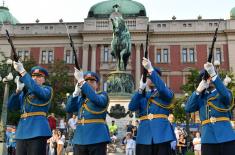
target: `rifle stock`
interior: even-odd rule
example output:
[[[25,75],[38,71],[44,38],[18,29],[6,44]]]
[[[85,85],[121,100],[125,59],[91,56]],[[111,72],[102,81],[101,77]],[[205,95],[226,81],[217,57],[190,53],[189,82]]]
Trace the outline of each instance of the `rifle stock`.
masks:
[[[69,32],[66,24],[65,25],[67,32],[68,37],[70,41],[70,45],[73,51],[73,53],[75,61],[75,66],[79,71],[80,69],[80,67],[77,60],[77,56],[73,41],[71,36]]]
[[[144,56],[146,58],[148,58],[148,44],[149,30],[149,23],[147,26],[147,30],[146,34],[147,32],[146,37],[146,44]],[[144,67],[143,72],[143,81],[145,84],[147,76],[147,71]]]
[[[148,58],[148,44],[149,30],[149,24],[147,24],[147,29],[146,34],[147,32],[146,37],[146,44],[144,56],[146,58]],[[147,76],[148,71],[144,68],[143,69],[143,79],[142,79],[144,84],[145,82],[146,84]],[[145,97],[146,91],[146,89],[143,90],[143,94]]]
[[[211,64],[213,56],[214,45],[217,39],[217,35],[220,23],[221,19],[218,24],[218,27],[216,28],[212,42],[212,43],[209,55],[207,61],[208,62],[210,62]],[[207,80],[209,77],[208,71],[207,73],[206,71],[203,77],[204,80]]]
[[[15,62],[18,62],[19,60],[19,58],[15,50],[15,48],[11,38],[7,29],[6,30],[6,36],[8,41],[11,46],[12,51],[12,55]]]

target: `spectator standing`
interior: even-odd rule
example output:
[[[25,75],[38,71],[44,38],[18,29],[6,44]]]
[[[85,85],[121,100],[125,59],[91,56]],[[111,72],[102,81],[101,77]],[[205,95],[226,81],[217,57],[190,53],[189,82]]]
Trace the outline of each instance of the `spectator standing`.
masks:
[[[58,130],[53,130],[52,132],[52,136],[49,140],[48,138],[49,147],[49,151],[48,155],[57,155],[57,146],[58,134]]]
[[[64,146],[65,138],[63,134],[62,136],[62,134],[59,130],[58,132],[57,147],[57,155],[63,155],[64,153]]]
[[[109,125],[109,129],[110,133],[114,134],[116,137],[118,129],[117,125],[116,125],[114,120],[111,121],[113,122]]]
[[[132,130],[134,126],[132,125],[132,121],[130,120],[126,127],[127,130],[125,131],[130,132],[132,133],[133,131]]]
[[[201,155],[201,141],[200,132],[196,132],[196,136],[193,140],[194,150],[194,154],[197,155]]]
[[[51,131],[56,129],[56,118],[54,114],[55,113],[50,113],[52,114],[48,116],[48,122],[51,129]]]
[[[59,129],[62,134],[65,134],[66,132],[66,123],[64,118],[61,118],[59,122]]]
[[[7,142],[8,155],[15,155],[16,143],[15,137],[15,133],[16,129],[12,127],[8,129],[7,138],[6,142]]]
[[[126,145],[126,155],[135,155],[136,142],[134,141],[132,137],[132,133],[128,132],[130,133],[127,133],[126,138],[124,142]]]
[[[74,115],[69,119],[68,123],[69,131],[69,139],[71,139],[73,137],[75,129],[76,129],[77,122],[77,118],[76,115]]]
[[[185,155],[187,149],[186,140],[183,134],[182,133],[179,137],[179,139],[177,143],[178,151],[179,155]]]

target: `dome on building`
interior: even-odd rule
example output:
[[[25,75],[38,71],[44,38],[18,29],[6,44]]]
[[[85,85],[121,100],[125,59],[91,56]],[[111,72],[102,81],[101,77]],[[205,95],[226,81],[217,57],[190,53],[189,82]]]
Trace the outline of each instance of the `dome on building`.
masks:
[[[3,6],[0,6],[0,25],[1,25],[3,21],[3,23],[14,24],[19,23],[19,21],[14,17],[13,17],[11,13],[10,13],[8,8]]]
[[[91,7],[88,13],[88,19],[89,17],[102,18],[107,18],[109,17],[111,13],[115,11],[114,7],[117,6],[118,6],[118,10],[122,15],[124,18],[127,17],[131,17],[146,16],[146,11],[144,5],[138,2],[130,0],[107,0],[96,4]]]
[[[230,12],[230,19],[235,19],[235,7],[233,7]]]

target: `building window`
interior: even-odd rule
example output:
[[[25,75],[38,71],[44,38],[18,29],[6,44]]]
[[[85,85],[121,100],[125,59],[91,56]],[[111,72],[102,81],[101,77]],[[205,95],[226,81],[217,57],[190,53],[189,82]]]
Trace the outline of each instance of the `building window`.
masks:
[[[161,49],[157,49],[157,63],[161,63]]]
[[[222,54],[221,53],[221,49],[220,48],[216,48],[215,56],[215,60],[217,60],[221,63]]]
[[[181,58],[182,62],[183,63],[187,63],[187,62],[191,63],[195,63],[196,61],[196,53],[194,48],[182,48]]]
[[[194,63],[195,61],[195,53],[193,48],[190,48],[189,51],[189,62],[190,62]]]
[[[69,64],[71,63],[71,51],[70,50],[66,50],[65,61],[68,65]]]
[[[53,63],[53,60],[54,54],[52,50],[42,50],[41,61],[42,64],[49,64]]]
[[[29,51],[27,50],[19,50],[18,53],[18,55],[21,61],[25,61],[29,60],[30,56],[29,58]]]
[[[48,51],[48,62],[49,64],[53,62],[53,52],[52,51]]]
[[[184,48],[182,50],[182,62],[185,63],[187,62],[187,50],[188,49]]]
[[[108,62],[108,58],[109,52],[108,46],[104,46],[104,62]]]
[[[159,63],[169,63],[169,49],[167,48],[159,49],[161,48],[157,49],[156,56],[156,62]]]
[[[163,49],[163,61],[164,63],[168,63],[168,49]]]
[[[65,60],[66,64],[71,64],[75,63],[75,57],[72,50],[68,49],[65,51]]]
[[[103,83],[103,91],[107,91],[108,85],[106,81]]]

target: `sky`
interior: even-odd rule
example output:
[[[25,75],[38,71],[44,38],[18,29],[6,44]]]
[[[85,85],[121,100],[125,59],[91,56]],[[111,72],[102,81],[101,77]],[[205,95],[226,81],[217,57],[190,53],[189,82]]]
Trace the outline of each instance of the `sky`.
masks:
[[[4,0],[4,5],[9,8],[10,11],[13,16],[18,19],[20,23],[34,23],[38,18],[40,21],[40,23],[51,23],[58,22],[62,18],[64,22],[83,22],[86,17],[91,6],[99,2],[102,2],[102,0]],[[176,16],[176,20],[191,19],[196,19],[200,14],[203,19],[229,19],[230,12],[233,7],[235,7],[235,0],[134,0],[141,3],[145,6],[149,20],[171,20],[172,16]],[[3,0],[0,0],[1,5],[3,4]]]

